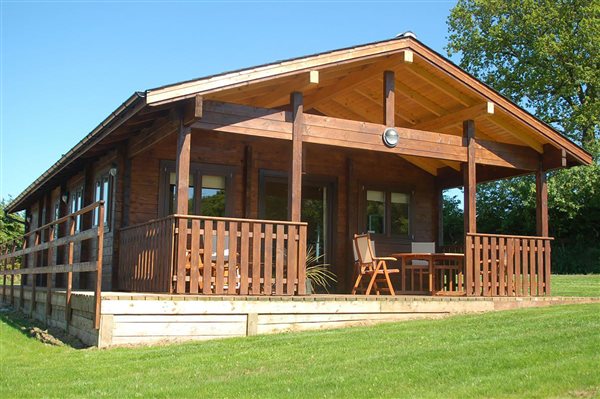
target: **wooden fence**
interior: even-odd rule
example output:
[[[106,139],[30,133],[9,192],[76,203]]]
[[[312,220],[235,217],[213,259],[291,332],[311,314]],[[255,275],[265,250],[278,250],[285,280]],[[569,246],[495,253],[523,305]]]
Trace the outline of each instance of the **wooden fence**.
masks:
[[[6,303],[7,293],[7,276],[10,276],[10,301],[14,306],[14,290],[15,276],[20,275],[22,284],[24,275],[34,276],[40,274],[46,274],[46,299],[45,310],[48,317],[51,313],[52,283],[56,273],[66,273],[66,287],[65,320],[68,325],[71,319],[72,273],[91,272],[96,272],[96,283],[94,293],[94,328],[99,329],[100,317],[102,270],[102,262],[104,227],[101,222],[99,226],[76,232],[77,218],[98,209],[98,220],[104,220],[104,201],[98,201],[78,211],[62,217],[25,234],[22,239],[3,245],[0,249],[0,274],[3,278],[2,299]],[[96,251],[95,259],[87,261],[74,262],[74,244],[93,239],[97,240]],[[36,278],[31,278],[32,299],[30,312],[34,312],[36,304],[35,298],[36,284]],[[67,233],[62,237],[58,237],[59,225],[67,225]],[[66,256],[61,261],[55,253],[64,247]],[[23,267],[27,258],[32,260],[32,267]],[[20,289],[20,302],[22,307],[24,290]],[[65,263],[57,264],[57,260]]]
[[[466,238],[465,265],[465,287],[467,295],[474,296],[537,296],[550,295],[551,253],[550,242],[554,239],[549,237],[538,237],[480,234],[467,234]]]
[[[294,222],[178,215],[170,216],[123,229],[121,233],[121,254],[119,262],[121,289],[144,292],[166,292],[173,293],[247,295],[303,295],[306,291],[306,246],[307,224]]]
[[[169,293],[171,292],[173,262],[174,258],[173,254],[175,234],[175,219],[170,216],[129,227],[123,228],[120,233],[119,275],[118,288],[123,291]]]

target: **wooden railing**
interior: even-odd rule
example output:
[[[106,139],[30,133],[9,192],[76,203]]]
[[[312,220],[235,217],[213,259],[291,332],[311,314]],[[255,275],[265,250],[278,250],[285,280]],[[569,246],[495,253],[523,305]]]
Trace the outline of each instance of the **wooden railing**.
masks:
[[[167,217],[121,230],[120,246],[121,250],[119,265],[121,289],[142,292],[168,292],[173,293],[245,295],[305,295],[306,277],[306,244],[307,224],[281,221],[209,217],[185,215],[172,215]]]
[[[167,293],[171,292],[171,278],[174,258],[173,254],[175,234],[175,219],[170,216],[129,227],[123,228],[120,233],[119,277],[118,288],[122,291]]]
[[[20,276],[22,284],[24,275],[46,274],[46,297],[45,310],[47,317],[51,315],[52,309],[52,285],[53,277],[58,273],[66,273],[66,284],[65,320],[68,326],[71,319],[72,279],[73,273],[90,272],[96,272],[96,283],[94,291],[94,328],[99,329],[100,316],[104,227],[101,222],[99,226],[76,232],[77,219],[83,215],[98,210],[98,220],[104,220],[104,201],[98,201],[78,211],[51,222],[25,234],[22,239],[3,245],[0,249],[0,274],[3,278],[2,295],[3,303],[7,298],[7,276],[10,276],[10,303],[14,306],[14,296],[15,276]],[[96,239],[95,257],[90,254],[91,260],[86,261],[74,262],[74,245],[81,242]],[[34,312],[36,304],[36,278],[31,278],[32,299],[29,311]],[[57,237],[58,227],[64,224],[67,226],[67,233],[62,237]],[[55,254],[63,247],[65,252],[64,259],[60,260]],[[24,289],[21,283],[20,296],[20,306],[24,304]],[[24,267],[26,258],[32,259],[32,267]],[[65,262],[57,264],[57,260]]]
[[[554,239],[549,237],[539,237],[517,236],[485,234],[467,234],[466,238],[465,265],[465,288],[467,295],[476,296],[537,296],[550,295],[550,277],[551,255],[550,242]]]

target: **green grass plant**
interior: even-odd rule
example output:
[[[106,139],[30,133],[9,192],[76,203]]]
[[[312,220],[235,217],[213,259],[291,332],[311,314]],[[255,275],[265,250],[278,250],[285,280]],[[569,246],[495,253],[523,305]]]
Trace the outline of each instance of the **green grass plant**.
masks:
[[[388,397],[453,398],[527,398],[600,397],[600,304],[558,306],[452,317],[446,319],[413,321],[334,330],[261,336],[152,347],[76,350],[69,347],[48,346],[23,334],[14,320],[4,315],[0,321],[0,398],[38,397],[80,398],[85,397],[132,398],[139,397],[174,398],[221,397],[225,398],[258,397],[308,398],[319,397],[369,398]]]

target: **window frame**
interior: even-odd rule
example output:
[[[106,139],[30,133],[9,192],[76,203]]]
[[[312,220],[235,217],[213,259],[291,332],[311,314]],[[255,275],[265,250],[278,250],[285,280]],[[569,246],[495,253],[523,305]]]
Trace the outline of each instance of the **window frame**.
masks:
[[[106,168],[95,175],[92,190],[93,188],[93,199],[92,204],[102,199],[104,202],[104,214],[105,220],[104,222],[105,230],[110,230],[112,223],[111,223],[113,195],[114,179],[110,172],[110,168]],[[92,227],[95,227],[99,225],[99,221],[95,220],[99,217],[98,208],[95,208],[92,216]],[[107,185],[106,190],[108,193],[108,198],[104,189],[105,187],[104,180],[107,179]],[[100,183],[100,194],[98,199],[97,192],[98,183]],[[84,198],[82,201],[82,207],[84,204]]]
[[[79,183],[74,185],[69,189],[69,196],[68,213],[71,214],[80,210],[84,207],[84,186],[83,181]],[[75,219],[75,232],[80,232],[82,227],[82,222],[81,215],[77,215]],[[76,205],[74,210],[75,199],[80,198],[80,203]],[[77,195],[80,194],[80,196]]]
[[[226,194],[225,205],[225,217],[232,217],[234,212],[234,179],[236,172],[236,167],[231,165],[200,163],[190,162],[190,183],[193,183],[194,189],[194,194],[193,215],[200,215],[201,201],[202,175],[206,175],[221,176],[225,178],[225,190]],[[176,173],[176,162],[171,160],[160,160],[159,188],[159,198],[158,209],[159,217],[164,217],[169,215],[169,197],[170,173]]]
[[[384,214],[383,233],[370,233],[375,237],[381,237],[414,240],[414,208],[415,192],[413,187],[407,186],[393,186],[392,188],[380,185],[362,185],[362,190],[360,210],[360,224],[365,232],[368,231],[367,210],[367,191],[376,191],[383,192],[385,200],[384,205]],[[408,205],[408,218],[409,226],[407,235],[392,234],[391,229],[392,225],[391,220],[391,199],[392,193],[404,194],[408,195],[409,200]]]

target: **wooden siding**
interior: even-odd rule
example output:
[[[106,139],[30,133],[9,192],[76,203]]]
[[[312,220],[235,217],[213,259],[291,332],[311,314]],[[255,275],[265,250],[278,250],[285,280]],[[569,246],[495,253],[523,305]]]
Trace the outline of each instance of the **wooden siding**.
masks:
[[[337,190],[334,207],[333,245],[332,268],[338,277],[339,292],[346,292],[352,284],[353,261],[349,235],[364,231],[365,226],[363,215],[358,212],[363,203],[363,187],[372,185],[414,190],[412,209],[414,241],[436,241],[437,206],[435,199],[435,182],[433,176],[395,155],[343,149],[323,145],[305,144],[303,170],[305,176],[311,175],[329,177],[337,181]],[[280,140],[252,138],[231,134],[194,130],[192,135],[191,162],[234,166],[233,187],[234,205],[231,217],[259,218],[259,174],[261,170],[287,172],[291,152],[291,142]],[[174,160],[176,152],[176,135],[174,134],[131,159],[131,187],[128,219],[130,226],[159,218],[159,198],[160,160]],[[377,239],[377,252],[382,255],[410,249],[410,240],[403,238],[381,237]],[[251,169],[245,181],[246,146],[252,149]],[[348,161],[353,164],[353,173],[348,187]],[[246,204],[246,196],[251,203]]]

